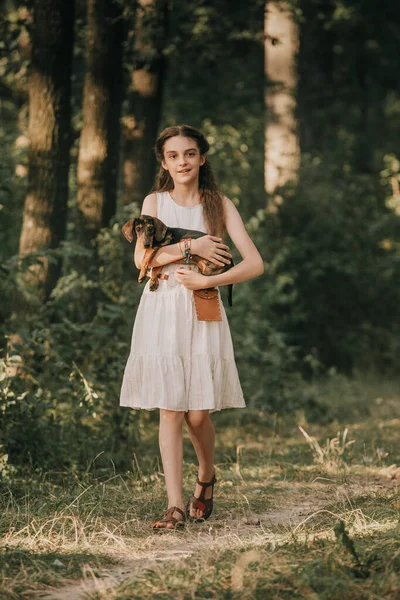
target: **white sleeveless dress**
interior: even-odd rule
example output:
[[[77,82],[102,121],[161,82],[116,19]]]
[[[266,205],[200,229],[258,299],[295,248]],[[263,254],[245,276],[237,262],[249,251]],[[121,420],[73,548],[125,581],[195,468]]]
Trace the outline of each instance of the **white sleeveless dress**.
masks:
[[[152,293],[149,289],[149,280],[145,285],[134,322],[130,352],[124,372],[120,396],[120,405],[138,409],[166,409],[176,411],[201,410],[216,411],[227,408],[243,408],[245,404],[236,366],[228,320],[221,300],[222,321],[216,322],[198,321],[194,306],[193,293],[177,281],[174,275],[176,270],[184,265],[172,263],[163,267],[162,272],[170,274],[168,280],[159,280],[159,288]],[[191,229],[207,232],[201,204],[191,207],[184,207],[177,204],[168,192],[157,193],[157,215],[167,226]]]

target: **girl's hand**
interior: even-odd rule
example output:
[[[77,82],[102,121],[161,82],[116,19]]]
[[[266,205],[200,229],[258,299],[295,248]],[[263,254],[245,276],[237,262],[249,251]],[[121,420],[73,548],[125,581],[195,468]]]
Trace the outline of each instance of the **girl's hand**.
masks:
[[[229,247],[223,243],[222,239],[218,237],[210,235],[207,235],[191,240],[191,254],[194,254],[204,258],[219,266],[223,266],[230,263],[230,260],[232,256],[229,251]]]
[[[208,284],[209,278],[203,275],[184,266],[177,268],[175,275],[176,280],[189,290],[193,290],[206,289],[207,287],[211,287],[209,283]]]

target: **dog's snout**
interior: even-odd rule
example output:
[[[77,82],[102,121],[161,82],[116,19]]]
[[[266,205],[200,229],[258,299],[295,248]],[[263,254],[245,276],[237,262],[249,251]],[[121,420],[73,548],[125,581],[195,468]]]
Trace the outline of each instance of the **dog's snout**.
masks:
[[[144,243],[144,248],[150,248],[150,246],[151,248],[150,243]]]

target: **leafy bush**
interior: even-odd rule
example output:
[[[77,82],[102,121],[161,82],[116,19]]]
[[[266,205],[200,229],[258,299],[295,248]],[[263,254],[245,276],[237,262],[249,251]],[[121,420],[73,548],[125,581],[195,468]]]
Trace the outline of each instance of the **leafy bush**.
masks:
[[[400,293],[398,287],[393,285],[400,275],[400,265],[397,242],[400,235],[400,217],[386,207],[385,190],[375,176],[358,174],[336,166],[329,166],[317,160],[309,162],[305,159],[299,187],[278,208],[278,229],[275,240],[285,249],[285,256],[278,268],[278,275],[286,277],[286,294],[295,296],[296,300],[280,315],[279,326],[287,335],[288,344],[301,348],[303,356],[313,349],[325,365],[333,365],[346,372],[351,372],[354,366],[366,369],[375,368],[385,372],[398,368],[399,342]]]
[[[62,465],[67,469],[83,468],[98,454],[103,453],[98,463],[104,464],[111,460],[125,469],[131,464],[131,456],[139,441],[141,426],[147,420],[144,414],[119,408],[119,392],[123,371],[128,354],[133,321],[142,288],[135,283],[134,266],[120,232],[120,225],[116,224],[100,233],[98,247],[99,262],[91,261],[98,266],[83,277],[72,270],[61,277],[48,303],[36,306],[16,322],[12,313],[3,328],[4,341],[11,334],[20,336],[22,343],[13,351],[21,365],[18,376],[10,378],[3,375],[3,400],[0,418],[0,443],[3,443],[12,464],[27,465],[42,469],[53,469]],[[63,248],[68,252],[78,252],[77,246],[67,245]]]

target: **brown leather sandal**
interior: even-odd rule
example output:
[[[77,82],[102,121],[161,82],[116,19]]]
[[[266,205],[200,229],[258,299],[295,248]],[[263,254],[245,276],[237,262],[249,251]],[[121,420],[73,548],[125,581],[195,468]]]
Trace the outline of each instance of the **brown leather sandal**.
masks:
[[[186,519],[192,522],[202,522],[208,519],[212,513],[213,509],[213,501],[214,485],[217,481],[215,474],[210,482],[201,482],[197,476],[196,483],[200,485],[202,489],[199,497],[192,495],[189,500],[186,507]],[[203,517],[199,518],[192,517],[190,514],[190,508],[196,509],[200,509],[203,513]],[[212,485],[212,495],[210,499],[205,499],[206,488]]]
[[[185,526],[186,519],[186,515],[179,507],[174,506],[167,509],[164,514],[164,518],[158,521],[153,524],[153,530],[158,531],[158,530],[163,531],[167,530],[169,531],[173,531],[178,528]],[[175,511],[181,514],[184,519],[180,520],[173,516]],[[172,523],[172,527],[166,526],[170,523]],[[162,524],[161,526],[157,526],[157,524]]]

